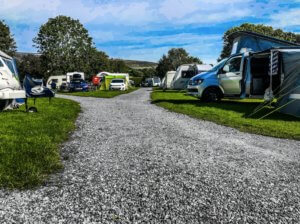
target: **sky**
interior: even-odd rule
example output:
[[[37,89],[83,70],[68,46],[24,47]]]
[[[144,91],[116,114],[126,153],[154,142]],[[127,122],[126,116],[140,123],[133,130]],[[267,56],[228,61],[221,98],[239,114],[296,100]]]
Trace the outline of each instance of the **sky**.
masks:
[[[48,21],[48,19],[60,15],[65,15],[79,20],[88,31],[98,49],[106,52],[110,57],[124,59],[143,60],[157,62],[162,55],[167,53],[170,48],[179,47],[185,48],[192,56],[196,56],[206,63],[215,63],[222,49],[222,37],[224,32],[230,28],[246,22],[258,24],[265,24],[288,31],[300,33],[300,0],[181,0],[0,0],[0,18],[9,26],[17,44],[19,52],[38,52],[31,41],[37,34],[40,26]]]

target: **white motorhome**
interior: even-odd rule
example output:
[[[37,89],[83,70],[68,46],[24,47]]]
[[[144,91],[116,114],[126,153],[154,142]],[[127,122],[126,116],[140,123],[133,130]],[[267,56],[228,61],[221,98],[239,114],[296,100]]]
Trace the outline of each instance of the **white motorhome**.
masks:
[[[67,77],[66,75],[62,75],[60,76],[50,76],[48,79],[46,84],[47,88],[51,88],[52,81],[53,82],[55,83],[57,88],[59,89],[62,84],[66,84],[67,82]]]
[[[211,70],[212,66],[213,65],[201,64],[186,64],[179,66],[173,79],[171,83],[171,89],[175,89],[180,90],[186,89],[189,81],[192,77],[200,73],[205,72]]]
[[[171,87],[171,83],[176,73],[176,71],[168,71],[163,79],[161,87],[165,90],[166,89],[170,89]]]
[[[26,98],[26,94],[24,90],[23,91],[20,83],[16,65],[16,64],[13,58],[4,53],[5,52],[0,51],[0,111],[4,110],[5,109],[12,104],[13,100],[15,99],[22,98]]]

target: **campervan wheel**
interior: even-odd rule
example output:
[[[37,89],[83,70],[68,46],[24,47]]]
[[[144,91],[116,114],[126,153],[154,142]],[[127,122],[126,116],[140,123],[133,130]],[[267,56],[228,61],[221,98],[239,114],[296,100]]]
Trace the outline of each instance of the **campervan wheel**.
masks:
[[[220,90],[216,88],[209,88],[205,90],[202,97],[201,98],[202,101],[207,102],[213,102],[220,101],[222,97],[222,94]]]

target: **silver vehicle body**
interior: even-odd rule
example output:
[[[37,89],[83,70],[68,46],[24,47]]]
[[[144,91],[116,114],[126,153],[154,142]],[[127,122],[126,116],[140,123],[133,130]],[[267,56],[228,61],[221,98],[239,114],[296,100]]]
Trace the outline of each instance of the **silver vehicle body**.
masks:
[[[223,67],[227,59],[225,59],[221,61],[210,70],[206,72],[203,72],[191,78],[188,83],[187,89],[187,93],[190,95],[192,95],[201,98],[201,97],[203,90],[204,89],[210,86],[219,86],[218,78],[217,80],[216,78],[217,74],[220,68]],[[202,84],[203,84],[200,88],[201,90],[201,94],[199,94],[199,85]],[[205,83],[202,82],[206,79]]]
[[[243,54],[237,54],[230,57],[224,60],[216,66],[209,72],[200,74],[192,78],[189,82],[188,90],[188,94],[196,96],[200,99],[207,88],[214,88],[219,91],[222,96],[229,97],[240,97],[242,92],[241,82],[243,78],[243,72],[245,57],[247,53]],[[246,94],[250,96],[250,84],[252,83],[247,82]]]
[[[16,64],[13,58],[4,53],[5,52],[0,51],[0,104],[1,110],[6,108],[12,103],[13,99],[24,98],[26,97],[26,94],[24,90],[23,91],[20,83],[16,66]]]
[[[189,81],[193,76],[202,72],[209,71],[212,67],[211,65],[199,64],[186,64],[178,67],[178,68],[171,83],[171,89],[175,89],[180,90],[186,89]]]

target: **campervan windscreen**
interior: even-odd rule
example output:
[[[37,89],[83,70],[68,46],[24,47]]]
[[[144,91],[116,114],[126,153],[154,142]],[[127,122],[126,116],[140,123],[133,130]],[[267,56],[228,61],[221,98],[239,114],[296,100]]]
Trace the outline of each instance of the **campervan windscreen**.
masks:
[[[229,58],[226,58],[222,60],[217,64],[210,70],[207,72],[214,72],[218,70],[223,67],[226,62],[228,59]]]

